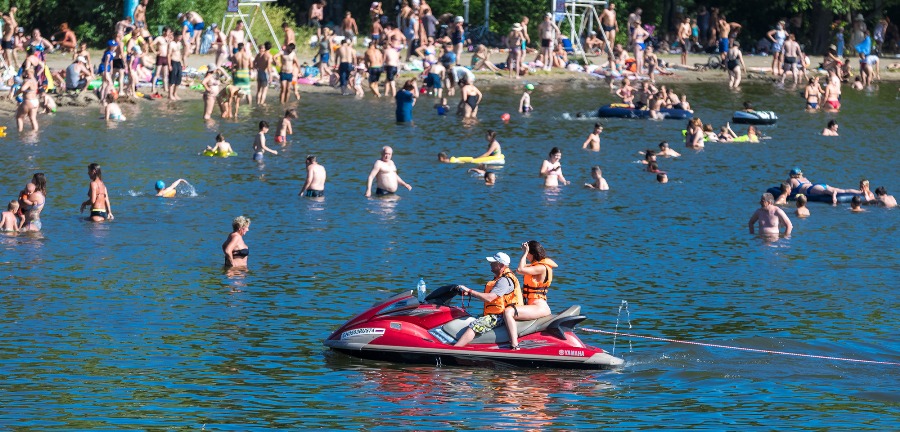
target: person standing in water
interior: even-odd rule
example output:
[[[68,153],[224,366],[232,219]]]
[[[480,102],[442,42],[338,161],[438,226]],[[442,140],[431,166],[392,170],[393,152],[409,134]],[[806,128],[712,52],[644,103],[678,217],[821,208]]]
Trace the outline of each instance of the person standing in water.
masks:
[[[283,145],[287,144],[287,136],[293,134],[291,119],[295,119],[298,117],[296,109],[290,109],[285,111],[285,115],[280,122],[275,138],[274,142]]]
[[[111,209],[107,188],[102,180],[102,174],[100,165],[92,162],[88,168],[88,174],[91,181],[89,185],[88,199],[81,204],[80,212],[83,212],[87,206],[91,206],[91,211],[88,220],[95,222],[100,222],[114,219]]]
[[[233,231],[222,245],[222,249],[225,256],[225,268],[239,267],[246,268],[248,263],[249,249],[244,241],[243,236],[249,233],[250,219],[244,216],[239,216],[232,220]]]
[[[582,148],[587,149],[598,152],[600,151],[600,134],[603,130],[603,126],[599,123],[595,123],[593,131],[589,135],[583,144]]]
[[[253,144],[253,148],[254,152],[253,156],[253,160],[260,162],[263,160],[265,151],[277,155],[278,152],[267,147],[265,135],[269,129],[269,124],[265,121],[259,121],[259,132],[255,138]]]
[[[327,176],[324,166],[317,163],[317,157],[314,155],[310,155],[306,157],[307,178],[299,194],[300,196],[313,197],[324,197],[324,188]]]
[[[366,198],[371,196],[371,191],[373,180],[376,184],[376,195],[378,196],[395,194],[400,184],[409,190],[413,187],[401,179],[397,173],[397,169],[392,159],[393,149],[389,146],[385,146],[382,150],[380,159],[375,162],[373,168],[368,177],[365,194]]]
[[[767,236],[778,236],[780,233],[780,226],[785,226],[785,237],[790,237],[792,230],[792,224],[788,217],[782,209],[774,205],[774,196],[770,193],[764,193],[760,200],[760,208],[755,211],[751,217],[748,224],[750,234],[755,234],[755,224],[759,224],[760,233]]]
[[[736,40],[729,50],[726,56],[726,65],[728,70],[729,80],[729,88],[733,89],[737,89],[740,85],[742,74],[742,70],[746,68],[740,48],[740,43]]]
[[[566,180],[563,175],[560,162],[562,154],[560,149],[557,147],[553,147],[550,152],[547,159],[543,161],[540,172],[540,176],[544,178],[544,186],[551,187],[555,187],[561,184],[568,185],[570,182]]]
[[[524,113],[528,113],[533,111],[533,107],[531,104],[531,93],[534,89],[534,85],[529,83],[525,85],[525,90],[519,102],[519,112]]]
[[[608,184],[605,178],[602,177],[602,172],[600,166],[593,166],[591,172],[591,176],[594,181],[593,183],[587,183],[583,185],[590,189],[600,190],[602,191],[609,190]]]
[[[44,173],[35,173],[20,198],[20,208],[24,216],[24,221],[23,231],[40,231],[42,227],[42,223],[40,219],[40,214],[45,205],[47,192],[46,191],[46,179]]]
[[[401,90],[397,92],[395,96],[396,106],[395,112],[396,122],[401,123],[405,123],[412,122],[412,109],[416,102],[419,93],[417,89],[416,80],[414,79],[410,79],[405,83]]]

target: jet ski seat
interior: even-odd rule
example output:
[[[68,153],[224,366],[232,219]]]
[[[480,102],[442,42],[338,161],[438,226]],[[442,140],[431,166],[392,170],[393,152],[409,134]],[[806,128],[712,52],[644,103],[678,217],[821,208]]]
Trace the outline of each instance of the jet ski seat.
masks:
[[[517,321],[517,333],[520,338],[530,334],[542,332],[551,328],[554,323],[569,320],[580,315],[580,305],[574,305],[559,314],[552,314],[548,316],[534,320],[524,321]],[[483,344],[496,343],[509,343],[509,334],[504,323],[494,329],[476,337],[471,343]],[[476,319],[470,316],[463,318],[455,319],[443,325],[442,330],[457,340],[463,334],[470,323]],[[585,318],[583,317],[577,321],[581,321]]]

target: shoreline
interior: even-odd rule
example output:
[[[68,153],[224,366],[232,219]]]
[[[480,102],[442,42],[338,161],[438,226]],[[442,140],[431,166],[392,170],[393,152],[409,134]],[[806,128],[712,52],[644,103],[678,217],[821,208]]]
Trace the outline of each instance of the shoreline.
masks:
[[[582,82],[605,86],[610,85],[608,80],[588,73],[557,69],[550,71],[539,71],[525,75],[519,79],[509,78],[506,71],[499,72],[481,71],[475,73],[478,78],[477,86],[481,88],[491,88],[497,86],[513,86],[526,83],[542,84]],[[660,59],[674,66],[667,75],[658,75],[655,82],[659,85],[708,83],[725,84],[728,80],[728,74],[721,70],[706,70],[700,71],[680,68],[680,54],[659,54]],[[742,81],[753,83],[775,83],[779,79],[770,73],[771,56],[746,55],[744,59],[748,70],[744,72]],[[53,95],[61,110],[86,109],[100,109],[100,104],[94,91],[67,96]],[[882,58],[880,84],[891,84],[900,83],[900,57]],[[47,64],[52,70],[65,69],[72,61],[69,53],[48,53]],[[184,101],[202,100],[202,92],[191,90],[189,86],[194,82],[194,78],[185,77],[183,88],[179,90],[179,97]],[[211,63],[215,57],[209,54],[189,56],[185,64],[185,69],[196,68]],[[300,93],[331,93],[339,91],[327,85],[301,85]],[[17,103],[5,97],[0,100],[0,112],[9,114],[14,119]],[[711,55],[707,54],[689,54],[688,65],[705,64]],[[118,103],[123,104],[145,103],[155,102],[146,95],[143,102],[138,99],[121,98]],[[420,72],[405,70],[398,73],[398,81],[419,76]],[[506,61],[506,54],[502,52],[492,52],[490,58],[495,64]],[[605,63],[605,56],[586,56],[589,63]],[[267,99],[274,99],[277,104],[278,86],[271,88]],[[471,64],[472,53],[464,53],[462,65]],[[299,59],[301,63],[311,63],[312,56],[304,52],[303,58]],[[100,58],[101,51],[92,54],[92,58]],[[891,70],[887,69],[888,64],[899,66]],[[818,65],[815,57],[810,59],[813,65]],[[365,97],[373,97],[367,88]],[[798,89],[806,83],[797,83]],[[810,75],[819,73],[814,69]],[[646,81],[645,77],[639,81]]]

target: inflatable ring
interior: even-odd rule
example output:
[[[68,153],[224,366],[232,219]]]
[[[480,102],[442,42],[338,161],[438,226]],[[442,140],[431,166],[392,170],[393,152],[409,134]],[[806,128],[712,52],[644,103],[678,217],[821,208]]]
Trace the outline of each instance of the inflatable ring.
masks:
[[[218,151],[214,151],[207,149],[202,152],[202,155],[212,157],[224,157],[237,156],[237,153],[233,151],[231,152],[226,153]]]

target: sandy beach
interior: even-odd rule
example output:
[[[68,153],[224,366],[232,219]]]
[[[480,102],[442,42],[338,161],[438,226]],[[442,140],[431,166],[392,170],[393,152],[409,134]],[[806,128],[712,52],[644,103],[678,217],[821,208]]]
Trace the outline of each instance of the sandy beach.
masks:
[[[569,82],[600,83],[606,81],[598,76],[582,72],[557,69],[550,71],[537,70],[518,79],[510,79],[505,70],[498,73],[483,71],[476,72],[478,87],[487,88],[494,86],[513,86],[523,82],[537,83]],[[728,75],[724,70],[690,70],[680,66],[680,55],[660,54],[659,58],[673,66],[663,75],[659,75],[656,79],[657,83],[669,85],[684,83],[708,82],[715,83],[727,83]],[[776,82],[776,77],[770,73],[771,57],[767,56],[745,55],[744,60],[748,70],[744,72],[743,82]],[[55,96],[60,109],[99,108],[99,102],[94,92],[85,92],[79,95]],[[900,82],[900,59],[891,56],[881,59],[881,82]],[[199,84],[200,77],[190,78],[186,76],[179,96],[184,100],[201,100],[202,92],[190,89],[190,85]],[[47,59],[48,64],[52,70],[64,69],[72,62],[70,53],[50,53]],[[185,70],[195,69],[213,62],[214,55],[191,55],[185,63]],[[711,55],[707,54],[691,54],[688,58],[688,67],[692,68],[696,65],[706,65]],[[326,93],[339,91],[326,85],[301,85],[300,91]],[[3,97],[0,101],[0,112],[14,113],[16,105],[12,100]],[[127,100],[123,97],[119,103],[155,103],[166,99],[153,100],[148,96],[143,99]],[[405,70],[399,74],[397,82],[418,76],[420,72]],[[497,51],[491,53],[491,60],[495,63],[506,62],[506,53]],[[595,64],[605,64],[605,57],[588,55],[587,62]],[[312,53],[301,51],[299,61],[312,64]],[[471,64],[472,53],[464,53],[461,65]],[[814,68],[818,66],[823,57],[809,57]],[[96,60],[102,56],[102,51],[92,52],[92,58]],[[269,98],[277,101],[277,92],[270,92]],[[361,55],[365,50],[359,47],[357,50]],[[532,59],[534,54],[530,54],[525,58]],[[371,97],[371,93],[367,90],[366,97]],[[139,91],[148,92],[145,87]]]

